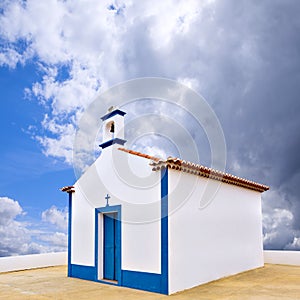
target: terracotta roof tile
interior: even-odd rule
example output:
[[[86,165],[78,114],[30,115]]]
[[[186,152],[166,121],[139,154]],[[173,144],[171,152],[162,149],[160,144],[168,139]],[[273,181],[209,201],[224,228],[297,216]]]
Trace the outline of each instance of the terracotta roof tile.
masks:
[[[165,160],[152,156],[135,151],[122,148],[117,148],[120,150],[125,152],[152,160],[151,164],[153,172],[167,167],[171,169],[180,171],[208,178],[235,185],[240,186],[257,191],[263,192],[269,189],[269,187],[265,185],[258,183],[226,173],[220,171],[187,161],[177,158],[169,157]]]
[[[135,151],[123,148],[122,149],[121,147],[117,149],[120,150],[124,152],[145,158],[155,161],[159,161],[160,159],[160,158],[152,156],[145,154]]]
[[[71,193],[75,192],[74,186],[65,186],[59,189],[63,192]]]
[[[176,158],[169,157],[166,161],[161,160],[157,162],[152,162],[150,165],[152,166],[152,170],[155,171],[168,167],[168,168],[184,172],[209,178],[227,183],[236,185],[261,192],[268,190],[269,188],[268,186],[258,183],[226,173],[220,171],[187,161]]]

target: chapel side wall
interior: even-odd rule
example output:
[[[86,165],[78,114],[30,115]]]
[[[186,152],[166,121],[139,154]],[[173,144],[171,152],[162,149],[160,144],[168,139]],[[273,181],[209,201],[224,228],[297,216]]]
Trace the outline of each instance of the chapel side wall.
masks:
[[[206,207],[199,209],[204,205],[201,201],[208,179],[201,177],[176,171],[169,171],[169,285],[169,293],[190,288],[194,286],[251,269],[263,266],[262,224],[261,201],[261,193],[213,180],[214,188],[220,187],[213,199]],[[190,197],[180,208],[180,205],[188,193]]]

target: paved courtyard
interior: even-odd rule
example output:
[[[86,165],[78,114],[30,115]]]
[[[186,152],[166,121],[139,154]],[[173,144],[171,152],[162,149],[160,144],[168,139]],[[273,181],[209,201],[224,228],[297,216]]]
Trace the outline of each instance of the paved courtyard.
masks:
[[[259,299],[291,299],[293,300],[300,299],[300,266],[296,266],[274,265],[266,264],[264,268],[246,272],[203,285],[169,296],[120,287],[113,286],[71,278],[66,277],[66,266],[53,267],[31,270],[6,273],[0,274],[0,299],[103,299],[107,300],[114,299],[130,300],[139,299],[203,299],[207,300],[220,299],[236,300]]]

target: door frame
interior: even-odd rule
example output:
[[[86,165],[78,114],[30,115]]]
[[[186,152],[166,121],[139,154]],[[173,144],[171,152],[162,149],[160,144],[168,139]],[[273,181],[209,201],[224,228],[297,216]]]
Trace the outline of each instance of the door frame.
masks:
[[[121,205],[117,205],[113,206],[108,206],[97,208],[95,210],[95,258],[96,276],[96,280],[100,282],[110,283],[110,282],[103,279],[103,268],[104,264],[103,245],[103,214],[110,213],[116,213],[116,227],[115,231],[116,241],[116,249],[115,253],[116,261],[116,266],[117,274],[116,278],[117,282],[116,283],[112,282],[110,284],[118,285],[122,285],[121,259]]]

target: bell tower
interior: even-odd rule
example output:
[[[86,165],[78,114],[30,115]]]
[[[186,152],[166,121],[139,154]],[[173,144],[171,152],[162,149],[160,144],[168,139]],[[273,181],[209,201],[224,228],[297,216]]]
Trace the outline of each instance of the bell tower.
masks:
[[[124,145],[126,141],[124,138],[124,116],[127,113],[113,106],[108,109],[108,111],[101,119],[103,122],[103,140],[101,144],[99,146],[103,149],[104,149],[114,144]]]

